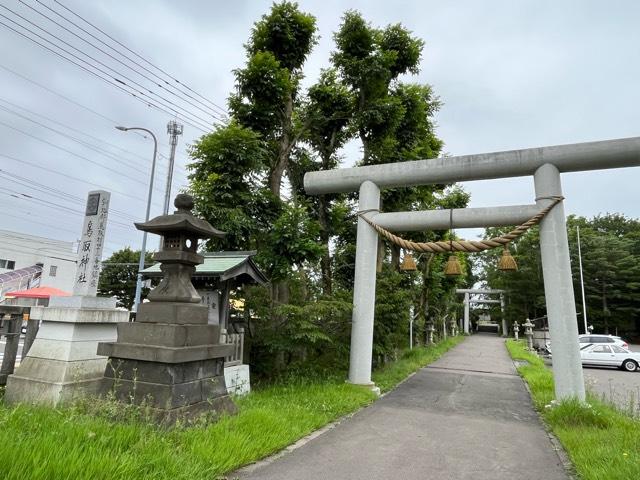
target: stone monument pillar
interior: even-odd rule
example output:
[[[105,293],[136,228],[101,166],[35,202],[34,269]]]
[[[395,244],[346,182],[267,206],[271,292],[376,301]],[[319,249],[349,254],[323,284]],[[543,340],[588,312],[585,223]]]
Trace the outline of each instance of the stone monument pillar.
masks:
[[[104,375],[104,390],[113,392],[118,400],[150,406],[159,423],[173,423],[179,419],[188,419],[204,413],[235,412],[235,406],[228,396],[224,375],[224,358],[232,353],[233,345],[219,344],[220,326],[208,324],[208,306],[204,305],[191,282],[196,265],[202,263],[205,258],[197,253],[198,240],[225,236],[224,232],[217,231],[207,222],[192,216],[193,198],[180,193],[175,200],[175,214],[159,216],[145,223],[135,223],[139,230],[157,234],[163,237],[162,248],[153,258],[160,262],[164,276],[161,282],[148,296],[149,302],[140,304],[135,322],[118,324],[117,342],[99,343],[98,353],[110,357]]]
[[[107,191],[90,191],[88,197],[81,239],[79,246],[73,297],[52,297],[48,307],[31,307],[30,321],[41,321],[41,325],[34,343],[16,371],[8,379],[5,397],[6,403],[38,403],[55,405],[82,395],[98,394],[107,358],[96,354],[97,344],[101,341],[110,341],[116,339],[116,323],[128,320],[128,311],[116,309],[116,298],[96,297],[102,254],[105,238],[110,197]]]

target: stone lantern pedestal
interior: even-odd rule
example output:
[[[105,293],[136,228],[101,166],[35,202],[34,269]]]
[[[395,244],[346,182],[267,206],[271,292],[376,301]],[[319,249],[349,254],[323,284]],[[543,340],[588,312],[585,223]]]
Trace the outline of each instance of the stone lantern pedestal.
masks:
[[[203,257],[197,253],[197,242],[199,238],[219,237],[225,235],[206,222],[191,215],[193,200],[188,195],[178,195],[175,204],[178,209],[174,214],[157,217],[146,223],[136,224],[137,229],[162,235],[164,239],[161,251],[154,255],[154,259],[160,261],[164,279],[149,295],[150,302],[139,305],[136,322],[117,324],[117,342],[99,344],[97,353],[110,357],[104,375],[103,390],[112,392],[120,401],[146,405],[152,409],[160,423],[172,423],[179,419],[188,419],[203,413],[216,414],[235,412],[235,406],[227,394],[224,376],[224,358],[232,353],[233,346],[220,344],[219,325],[208,325],[208,307],[200,304],[200,298],[190,280],[196,265],[203,262]]]

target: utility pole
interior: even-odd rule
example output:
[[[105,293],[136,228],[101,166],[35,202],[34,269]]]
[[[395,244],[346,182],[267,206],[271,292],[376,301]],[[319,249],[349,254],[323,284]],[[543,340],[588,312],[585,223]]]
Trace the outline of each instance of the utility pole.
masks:
[[[167,216],[170,203],[173,172],[175,159],[175,154],[178,141],[178,136],[183,134],[183,125],[172,120],[167,123],[167,132],[170,137],[169,142],[171,147],[168,169],[163,214]]]
[[[169,162],[167,174],[167,178],[163,211],[163,216],[168,214],[171,197],[172,182],[175,159],[175,154],[178,141],[178,136],[183,134],[183,125],[172,120],[167,123],[167,133],[169,134],[170,152]],[[159,252],[162,248],[164,238],[161,236],[159,240]]]

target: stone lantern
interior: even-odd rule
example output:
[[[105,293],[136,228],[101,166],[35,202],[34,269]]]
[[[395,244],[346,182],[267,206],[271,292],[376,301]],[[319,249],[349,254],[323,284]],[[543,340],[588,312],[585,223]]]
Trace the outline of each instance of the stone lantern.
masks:
[[[516,320],[513,324],[514,339],[517,341],[519,338],[519,325],[517,321]]]
[[[432,320],[428,320],[426,323],[427,339],[427,344],[433,344],[434,342],[434,336],[435,328],[434,324]]]
[[[527,349],[531,351],[533,350],[533,330],[534,324],[527,318],[525,323],[523,325],[525,328],[524,334],[527,338]]]
[[[450,335],[452,336],[456,336],[457,334],[457,323],[455,318],[452,318],[449,322]]]
[[[108,356],[109,362],[104,375],[103,390],[113,392],[119,400],[150,406],[161,423],[173,423],[176,419],[189,418],[204,413],[235,412],[235,407],[227,393],[224,376],[224,358],[232,354],[233,345],[219,344],[219,325],[208,325],[208,307],[203,304],[191,281],[196,266],[205,259],[197,253],[198,240],[225,236],[224,232],[218,231],[207,222],[192,215],[193,198],[180,193],[175,200],[176,211],[172,214],[159,216],[145,223],[135,223],[137,229],[163,236],[162,248],[153,258],[161,263],[162,281],[148,296],[149,301],[139,305],[135,323],[119,323],[117,342],[99,343],[98,354]]]

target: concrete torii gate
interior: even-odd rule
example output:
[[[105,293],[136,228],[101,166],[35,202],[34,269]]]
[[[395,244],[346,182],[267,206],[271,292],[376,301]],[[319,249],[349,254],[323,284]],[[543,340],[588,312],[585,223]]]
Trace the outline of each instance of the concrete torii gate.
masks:
[[[430,229],[465,228],[518,225],[532,217],[553,201],[549,197],[562,195],[560,173],[640,166],[640,137],[443,158],[376,165],[307,173],[303,179],[307,194],[323,194],[359,191],[359,209],[363,216],[390,231],[414,231]],[[585,399],[585,391],[577,338],[578,333],[564,209],[560,202],[540,221],[540,244],[550,336],[553,343],[553,370],[556,399],[570,398]],[[453,222],[450,226],[450,212],[446,210],[380,213],[380,188],[399,187],[512,177],[533,176],[536,196],[535,204],[504,207],[453,209]],[[378,244],[377,232],[362,218],[358,219],[349,377],[350,382],[376,388],[371,379],[377,248]]]
[[[464,317],[462,329],[465,334],[470,334],[470,304],[473,303],[496,304],[500,304],[501,310],[501,314],[502,336],[506,336],[507,329],[505,316],[504,313],[505,308],[504,295],[504,290],[494,289],[456,289],[456,293],[460,294],[464,294]],[[476,294],[487,295],[492,295],[496,294],[500,296],[500,300],[482,299],[472,299],[470,295],[478,295]]]

